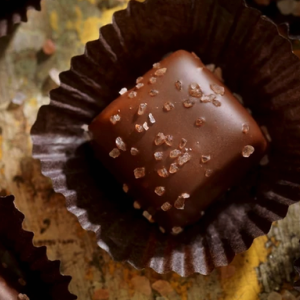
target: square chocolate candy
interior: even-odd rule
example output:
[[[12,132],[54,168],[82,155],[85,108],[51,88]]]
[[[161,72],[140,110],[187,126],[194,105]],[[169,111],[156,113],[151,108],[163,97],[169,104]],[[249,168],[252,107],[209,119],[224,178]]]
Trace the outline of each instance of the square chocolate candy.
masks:
[[[181,50],[172,54],[160,62],[153,65],[153,69],[137,79],[135,88],[128,91],[124,88],[120,92],[121,96],[107,106],[91,124],[89,128],[92,133],[97,156],[123,185],[124,192],[128,192],[132,196],[135,208],[141,208],[144,216],[150,221],[156,221],[162,230],[176,234],[182,231],[183,227],[199,220],[207,206],[220,197],[226,190],[239,181],[246,172],[262,158],[267,146],[267,142],[254,119],[217,77],[212,74],[195,55]]]

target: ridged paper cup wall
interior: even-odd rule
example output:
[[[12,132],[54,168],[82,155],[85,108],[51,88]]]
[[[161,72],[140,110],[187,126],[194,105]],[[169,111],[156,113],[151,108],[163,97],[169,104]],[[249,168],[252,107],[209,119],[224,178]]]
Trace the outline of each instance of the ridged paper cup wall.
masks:
[[[99,246],[109,252],[114,259],[126,261],[138,268],[150,267],[160,273],[174,271],[183,276],[195,273],[208,274],[216,267],[228,265],[236,254],[247,250],[255,238],[268,232],[272,222],[285,217],[289,206],[300,199],[300,60],[293,54],[290,42],[279,34],[275,24],[260,15],[259,11],[246,7],[242,1],[230,0],[148,0],[143,3],[130,1],[127,8],[114,14],[112,23],[101,28],[99,40],[88,42],[84,55],[72,58],[70,70],[60,75],[61,87],[52,91],[50,104],[41,108],[32,130],[33,150],[34,157],[40,159],[43,174],[51,178],[55,191],[65,196],[67,208],[77,216],[84,229],[95,231]],[[84,128],[112,101],[117,98],[119,90],[124,87],[130,88],[134,86],[136,78],[142,75],[166,54],[181,49],[194,51],[206,65],[212,63],[222,69],[225,83],[232,91],[242,96],[244,105],[252,111],[253,116],[260,125],[268,129],[270,142],[267,164],[258,167],[244,178],[241,184],[224,195],[223,199],[208,209],[203,219],[176,237],[160,233],[156,224],[149,224],[139,213],[133,210],[131,201],[123,192],[121,187],[102,165],[96,161]]]

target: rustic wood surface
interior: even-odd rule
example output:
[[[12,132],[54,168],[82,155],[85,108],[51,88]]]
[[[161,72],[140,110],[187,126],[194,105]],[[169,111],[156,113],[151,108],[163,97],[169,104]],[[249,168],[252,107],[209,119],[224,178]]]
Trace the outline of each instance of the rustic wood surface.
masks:
[[[231,265],[214,271],[209,276],[195,275],[188,278],[181,278],[175,273],[160,275],[150,270],[138,271],[126,263],[116,263],[101,249],[97,247],[94,234],[83,230],[75,217],[66,210],[63,195],[53,193],[50,181],[41,175],[39,162],[31,158],[31,142],[29,133],[40,105],[48,103],[48,91],[56,85],[58,73],[69,68],[70,57],[83,53],[85,43],[98,37],[98,27],[110,22],[113,11],[126,6],[125,0],[50,0],[42,2],[42,12],[29,12],[29,23],[20,25],[12,37],[0,39],[0,194],[14,194],[16,198],[16,205],[26,216],[24,228],[35,233],[34,241],[37,246],[47,245],[50,259],[61,259],[61,272],[73,277],[69,290],[81,300],[125,300],[129,299],[142,300],[154,299],[159,300],[167,299],[174,300],[215,300],[219,299],[230,300],[254,300],[258,299],[279,300],[291,300],[300,299],[299,294],[291,288],[296,275],[293,270],[293,262],[300,254],[299,244],[300,234],[300,204],[293,205],[289,210],[287,218],[274,224],[269,235],[256,239],[250,250],[236,257]],[[57,51],[49,58],[44,60],[41,50],[48,39],[54,42]]]

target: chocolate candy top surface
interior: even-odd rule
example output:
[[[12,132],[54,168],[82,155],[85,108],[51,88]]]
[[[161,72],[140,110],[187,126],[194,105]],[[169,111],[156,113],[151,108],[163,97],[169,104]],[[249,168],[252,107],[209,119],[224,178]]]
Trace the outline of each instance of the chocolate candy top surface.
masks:
[[[183,227],[200,219],[206,207],[237,182],[252,166],[256,164],[265,152],[267,145],[266,141],[254,119],[225,86],[203,64],[200,59],[188,52],[181,50],[170,55],[159,63],[154,64],[153,69],[137,79],[136,87],[131,90],[122,89],[118,98],[105,108],[89,127],[92,132],[97,156],[123,185],[123,189],[136,200],[134,206],[143,209],[143,214],[149,221],[156,220],[164,231],[181,232]]]

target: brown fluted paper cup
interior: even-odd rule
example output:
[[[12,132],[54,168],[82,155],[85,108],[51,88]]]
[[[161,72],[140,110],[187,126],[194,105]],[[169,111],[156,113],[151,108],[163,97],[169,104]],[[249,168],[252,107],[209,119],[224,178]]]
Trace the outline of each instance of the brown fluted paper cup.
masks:
[[[67,208],[77,216],[84,229],[95,231],[99,246],[106,250],[114,259],[127,261],[137,268],[150,267],[160,273],[174,271],[185,277],[193,273],[209,274],[215,267],[228,265],[236,254],[248,249],[255,238],[268,232],[272,222],[285,217],[289,206],[299,200],[300,143],[299,117],[300,109],[300,61],[292,52],[290,42],[279,34],[276,26],[257,11],[246,7],[242,1],[230,0],[149,0],[142,3],[130,0],[127,9],[114,14],[113,23],[101,28],[99,40],[87,43],[84,55],[72,58],[70,70],[60,75],[61,87],[52,91],[50,104],[41,108],[32,130],[33,150],[34,157],[40,159],[43,174],[51,178],[55,191],[65,195]],[[246,176],[240,185],[224,195],[222,201],[209,207],[203,219],[177,236],[162,235],[155,224],[150,224],[137,212],[133,211],[132,204],[111,174],[95,159],[83,125],[87,125],[112,101],[118,96],[118,91],[124,87],[130,88],[134,86],[136,78],[142,75],[166,54],[180,49],[195,52],[205,64],[212,63],[222,68],[225,83],[232,91],[241,95],[246,107],[251,109],[253,116],[259,124],[268,128],[271,140],[267,165],[258,167]]]
[[[40,2],[42,0],[1,0],[0,7],[0,37],[4,36],[12,32],[14,25],[18,23],[27,21],[27,13],[28,9],[34,9],[39,10],[41,9]]]
[[[246,0],[246,3],[250,6],[260,10],[264,14],[277,24],[281,26],[285,24],[286,25],[287,35],[292,39],[299,39],[300,35],[300,14],[299,9],[297,5],[293,7],[296,2],[292,3],[290,1],[270,0],[268,4],[258,0]]]
[[[24,215],[14,207],[14,196],[0,197],[0,262],[2,267],[6,268],[6,271],[10,285],[15,286],[14,281],[21,287],[23,296],[24,294],[31,300],[70,300],[78,298],[69,292],[68,287],[71,277],[61,275],[59,268],[61,263],[58,261],[51,261],[47,258],[46,251],[46,247],[35,247],[32,242],[33,238],[33,233],[23,230],[22,223],[24,219]],[[0,275],[1,295],[3,295],[1,278]],[[28,299],[25,297],[23,298],[19,296],[22,299]]]

